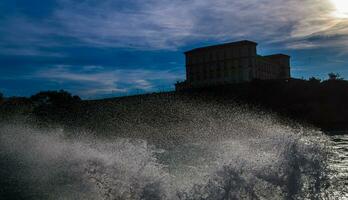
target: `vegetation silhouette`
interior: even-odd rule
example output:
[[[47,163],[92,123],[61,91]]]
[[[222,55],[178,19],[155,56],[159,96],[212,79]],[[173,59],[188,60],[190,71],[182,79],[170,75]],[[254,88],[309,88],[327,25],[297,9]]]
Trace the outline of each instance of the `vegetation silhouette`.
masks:
[[[317,78],[313,77],[308,80],[297,79],[283,80],[270,80],[266,81],[256,80],[246,83],[235,84],[188,90],[179,92],[165,92],[97,100],[81,100],[79,96],[74,96],[64,90],[39,92],[29,98],[21,97],[0,98],[0,121],[10,121],[14,119],[23,119],[43,127],[61,126],[71,129],[78,129],[82,128],[93,131],[113,130],[118,127],[115,122],[132,127],[140,120],[150,124],[157,120],[163,124],[170,123],[180,120],[177,113],[173,113],[169,117],[167,112],[163,112],[164,109],[170,109],[170,105],[173,101],[196,99],[207,102],[217,102],[232,106],[236,102],[262,108],[293,120],[315,126],[328,131],[339,131],[348,130],[348,82],[336,73],[330,73],[328,79],[323,81]]]
[[[329,80],[344,80],[340,75],[339,73],[334,73],[332,72],[328,74],[329,78]]]

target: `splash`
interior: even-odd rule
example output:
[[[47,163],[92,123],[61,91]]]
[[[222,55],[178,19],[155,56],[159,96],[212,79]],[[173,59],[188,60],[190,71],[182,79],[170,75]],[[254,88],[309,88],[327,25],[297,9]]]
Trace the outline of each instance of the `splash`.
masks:
[[[0,129],[1,185],[2,189],[0,197],[17,199],[176,199],[325,199],[330,197],[327,163],[328,152],[324,145],[326,138],[316,131],[281,122],[276,117],[269,114],[249,111],[245,109],[232,109],[216,106],[191,107],[187,105],[181,105],[185,109],[189,123],[181,124],[162,135],[160,140],[150,140],[134,137],[115,137],[103,138],[78,135],[67,137],[64,130],[41,130],[23,125],[1,125]],[[163,127],[156,130],[165,132]]]

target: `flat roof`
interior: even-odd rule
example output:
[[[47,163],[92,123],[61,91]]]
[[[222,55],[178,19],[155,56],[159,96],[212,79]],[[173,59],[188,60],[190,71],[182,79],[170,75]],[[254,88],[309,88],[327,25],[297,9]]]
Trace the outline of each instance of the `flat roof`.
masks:
[[[241,40],[243,41],[239,41],[227,43],[220,44],[207,46],[203,47],[195,48],[191,50],[184,52],[185,54],[190,53],[196,51],[207,49],[220,47],[231,46],[235,46],[239,45],[248,44],[257,45],[257,43],[252,41],[246,40]]]
[[[273,54],[264,56],[262,57],[291,57],[289,55],[283,54]]]

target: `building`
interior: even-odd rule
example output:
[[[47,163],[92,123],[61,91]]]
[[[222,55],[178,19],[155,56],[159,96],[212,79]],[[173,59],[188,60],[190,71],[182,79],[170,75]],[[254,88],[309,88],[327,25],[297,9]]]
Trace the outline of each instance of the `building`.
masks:
[[[279,54],[264,56],[257,55],[257,43],[245,40],[236,42],[222,44],[198,48],[185,52],[186,60],[186,81],[176,83],[176,90],[180,90],[192,88],[238,83],[247,82],[257,79],[260,80],[290,79],[290,56],[283,54]]]

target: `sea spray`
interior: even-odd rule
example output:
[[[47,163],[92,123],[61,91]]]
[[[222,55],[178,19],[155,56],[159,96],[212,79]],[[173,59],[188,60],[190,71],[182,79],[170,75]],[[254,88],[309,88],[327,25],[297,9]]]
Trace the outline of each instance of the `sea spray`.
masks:
[[[328,150],[325,146],[326,138],[318,131],[286,123],[280,123],[276,117],[265,113],[252,112],[244,108],[232,109],[219,105],[197,104],[191,106],[184,102],[173,106],[181,109],[182,116],[175,126],[163,127],[155,122],[151,125],[144,126],[156,133],[156,138],[128,137],[91,137],[83,133],[72,135],[63,130],[44,130],[25,125],[2,124],[0,128],[1,184],[1,197],[24,199],[207,199],[332,199],[330,195],[327,165]]]
[[[7,127],[7,134],[1,133],[1,157],[9,156],[21,165],[17,170],[12,172],[18,180],[15,181],[28,184],[24,196],[36,199],[162,199],[306,199],[321,199],[326,182],[325,158],[321,148],[316,145],[301,143],[299,138],[288,136],[278,136],[273,138],[255,139],[242,139],[209,143],[182,144],[178,149],[164,150],[159,150],[143,141],[128,139],[119,139],[112,141],[82,139],[77,140],[64,138],[61,134],[51,133],[47,134],[29,128]]]
[[[18,182],[26,182],[32,190],[27,191],[23,194],[25,198],[42,199],[140,199],[141,193],[150,193],[150,186],[154,186],[159,183],[163,186],[166,174],[161,168],[163,167],[156,160],[145,141],[140,141],[124,139],[120,139],[110,142],[85,139],[80,138],[77,140],[64,138],[59,131],[57,132],[43,133],[39,131],[28,128],[16,127],[6,127],[1,130],[7,129],[7,132],[1,134],[1,154],[2,158],[10,156],[10,159],[14,159],[20,164],[19,171],[13,171],[13,178],[19,178]],[[6,160],[2,160],[2,164],[6,164]],[[162,191],[156,191],[158,196]]]

